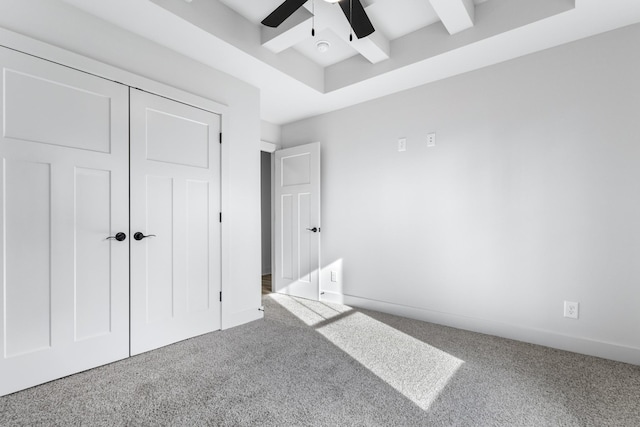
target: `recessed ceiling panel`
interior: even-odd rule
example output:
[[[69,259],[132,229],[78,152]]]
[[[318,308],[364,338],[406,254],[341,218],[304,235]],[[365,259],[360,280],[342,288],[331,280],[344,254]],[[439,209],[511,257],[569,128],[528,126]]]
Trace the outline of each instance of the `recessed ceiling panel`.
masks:
[[[440,20],[433,8],[428,0],[378,0],[365,9],[368,14],[377,31],[381,31],[390,41],[437,22]]]
[[[224,4],[253,23],[258,24],[279,6],[284,0],[218,0],[219,2]],[[200,0],[203,1],[210,1],[208,0]]]

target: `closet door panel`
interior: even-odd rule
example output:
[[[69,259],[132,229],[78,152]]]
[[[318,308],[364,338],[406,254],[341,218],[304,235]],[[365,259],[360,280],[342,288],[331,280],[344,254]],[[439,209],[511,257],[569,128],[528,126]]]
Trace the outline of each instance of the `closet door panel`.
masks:
[[[137,90],[131,88],[131,231],[146,236],[131,242],[131,354],[137,354],[198,335],[220,329],[220,224],[218,220],[220,209],[220,117],[216,114]]]
[[[119,232],[128,233],[128,87],[27,55],[0,47],[0,130],[0,267],[0,395],[9,393],[126,357],[129,353],[129,240],[120,241],[108,238]]]

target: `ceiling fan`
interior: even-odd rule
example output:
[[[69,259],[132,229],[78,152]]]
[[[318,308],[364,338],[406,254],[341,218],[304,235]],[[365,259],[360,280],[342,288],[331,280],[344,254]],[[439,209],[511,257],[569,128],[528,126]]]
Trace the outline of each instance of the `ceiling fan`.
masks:
[[[375,30],[366,13],[364,8],[359,0],[323,0],[329,3],[338,3],[350,24],[358,39],[365,37],[373,33]],[[307,0],[286,0],[261,22],[263,25],[275,28],[281,24],[289,17],[307,2]]]

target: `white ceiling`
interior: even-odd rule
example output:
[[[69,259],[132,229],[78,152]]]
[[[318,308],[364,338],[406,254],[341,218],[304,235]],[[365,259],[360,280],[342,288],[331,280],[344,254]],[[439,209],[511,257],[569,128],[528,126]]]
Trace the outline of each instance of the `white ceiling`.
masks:
[[[473,0],[471,22],[463,9],[450,6],[472,0],[362,0],[363,4],[377,32],[362,40],[349,41],[349,24],[338,6],[315,0],[315,37],[311,37],[311,13],[303,8],[274,31],[259,24],[283,0],[126,0],[61,0],[80,9],[215,68],[233,75],[261,89],[262,119],[279,125],[348,106],[624,26],[640,22],[640,0]],[[320,53],[315,46],[318,40],[330,41],[329,52]],[[449,30],[460,23],[467,28],[451,34]],[[311,10],[311,1],[304,7]]]

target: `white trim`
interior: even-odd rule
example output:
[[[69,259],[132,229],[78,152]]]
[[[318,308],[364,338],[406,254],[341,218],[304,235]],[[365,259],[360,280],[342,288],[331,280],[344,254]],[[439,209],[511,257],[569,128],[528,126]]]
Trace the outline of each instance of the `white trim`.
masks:
[[[491,335],[568,351],[637,365],[640,365],[640,348],[629,347],[622,345],[561,334],[547,330],[531,328],[500,322],[424,309],[331,292],[324,292],[321,296],[322,301],[338,303],[365,309],[373,310],[413,319]]]
[[[275,251],[276,250],[275,243],[275,228],[276,220],[275,213],[276,215],[275,202],[276,204],[275,195],[275,182],[276,178],[275,171],[275,155],[271,154],[271,212],[271,279],[272,285],[271,292],[275,292],[275,276],[276,272]]]
[[[260,151],[266,152],[268,153],[272,153],[278,150],[280,147],[276,144],[261,140],[260,143]]]

